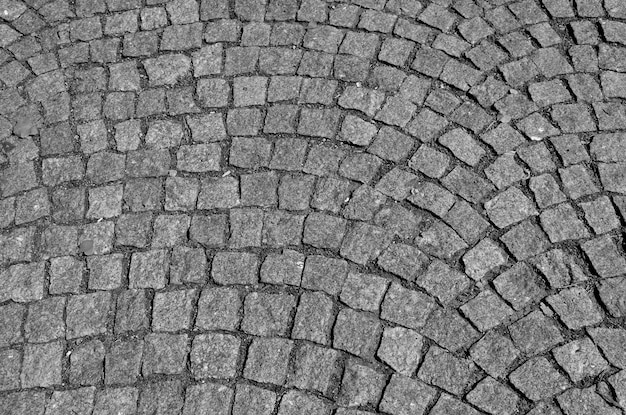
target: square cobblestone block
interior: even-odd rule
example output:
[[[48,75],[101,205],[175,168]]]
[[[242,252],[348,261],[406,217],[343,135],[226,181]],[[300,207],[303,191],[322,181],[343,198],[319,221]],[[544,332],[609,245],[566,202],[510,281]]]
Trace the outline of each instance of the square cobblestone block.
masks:
[[[106,292],[99,292],[97,293],[80,295],[69,298],[67,305],[67,315],[66,319],[67,329],[67,338],[75,338],[103,334],[107,332],[107,325],[111,309],[111,294]]]
[[[294,346],[292,341],[286,339],[274,338],[254,338],[248,350],[248,357],[245,364],[243,375],[246,378],[257,382],[266,383],[271,383],[277,385],[283,385],[287,377],[289,357]]]
[[[153,301],[152,328],[156,331],[168,331],[173,332],[190,328],[191,322],[191,314],[196,299],[195,290],[175,290],[156,294]]]
[[[395,414],[413,413],[417,415],[422,415],[426,413],[426,409],[434,402],[436,394],[435,389],[418,380],[399,375],[394,373],[385,391],[380,406],[383,411]]]
[[[258,259],[255,254],[234,252],[219,252],[214,256],[212,266],[211,274],[213,279],[217,282],[223,284],[255,284],[258,280]]]
[[[118,334],[133,331],[143,330],[149,328],[149,313],[148,309],[150,306],[147,295],[146,290],[136,290],[132,289],[123,291],[118,295],[117,302],[117,309],[115,317],[115,333]]]
[[[287,384],[296,388],[320,392],[325,396],[333,392],[331,388],[334,382],[338,380],[340,376],[340,368],[339,364],[341,355],[339,351],[308,344],[303,344],[296,350],[295,357],[295,370],[290,376]]]
[[[305,339],[319,344],[328,345],[330,337],[331,328],[334,321],[333,302],[328,296],[321,292],[303,292],[300,298],[298,305],[292,332],[292,338],[297,339]]]
[[[167,252],[163,250],[153,250],[145,252],[136,252],[132,254],[129,273],[129,284],[131,288],[150,288],[157,289],[164,288],[166,284],[166,277],[169,266],[169,260]]]
[[[217,333],[210,333],[196,336],[193,341],[190,357],[191,363],[191,371],[196,379],[209,378],[232,378],[236,373],[240,344],[240,340],[234,336]]]
[[[379,311],[381,302],[389,284],[387,280],[374,275],[357,273],[350,273],[346,279],[341,290],[340,299],[351,307],[359,310],[370,311],[376,313]]]
[[[509,338],[492,331],[483,336],[470,350],[470,354],[473,360],[484,370],[492,376],[496,377],[500,377],[506,374],[507,370],[520,353]]]
[[[22,387],[26,388],[39,387],[48,387],[60,384],[62,382],[61,377],[63,346],[61,342],[54,342],[45,344],[30,344],[25,346],[22,367],[22,371],[20,377]]]
[[[263,336],[285,335],[290,324],[292,310],[295,308],[295,299],[292,295],[282,294],[251,293],[246,296],[244,303],[244,316],[242,324],[242,329],[247,333]]]
[[[407,289],[396,283],[392,283],[384,298],[382,305],[381,318],[417,330],[422,328],[425,324],[430,313],[437,307],[433,299],[427,295],[415,290]]]
[[[375,352],[379,342],[382,329],[380,321],[376,318],[364,312],[359,312],[349,309],[344,309],[339,312],[333,331],[333,347],[356,355],[366,359],[371,359]]]
[[[553,319],[546,317],[541,311],[534,311],[516,322],[510,326],[510,334],[517,348],[529,355],[539,354],[551,348],[555,345],[564,340],[556,323]]]
[[[141,372],[145,377],[154,374],[179,374],[184,371],[188,352],[188,339],[186,334],[150,334],[145,337],[144,349]]]
[[[236,289],[225,287],[208,287],[203,290],[198,302],[198,308],[195,326],[198,329],[210,330],[214,329],[233,330],[238,327],[240,318],[240,310],[242,303],[240,296]]]
[[[514,386],[515,386],[531,400],[536,401],[551,397],[561,392],[569,387],[569,382],[543,357],[537,357],[528,361],[511,373],[510,379]]]
[[[363,406],[379,402],[385,385],[387,376],[368,366],[362,364],[355,360],[348,360],[346,363],[346,368],[343,375],[341,389],[339,397],[339,402],[347,406]],[[341,409],[336,413],[340,414]],[[349,415],[347,411],[344,415]],[[360,415],[356,412],[355,415]]]

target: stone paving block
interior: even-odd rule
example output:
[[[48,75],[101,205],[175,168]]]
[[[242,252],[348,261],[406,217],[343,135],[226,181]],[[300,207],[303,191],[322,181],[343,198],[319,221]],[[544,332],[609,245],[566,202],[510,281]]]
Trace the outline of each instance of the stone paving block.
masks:
[[[513,414],[518,403],[519,398],[515,392],[507,386],[488,376],[478,384],[467,396],[468,401],[481,409],[493,414]]]
[[[423,337],[415,331],[400,327],[386,328],[383,333],[382,339],[376,355],[396,371],[403,375],[410,377],[415,373],[421,358],[421,351],[423,344]]]
[[[446,223],[469,244],[471,244],[478,240],[490,226],[489,222],[473,208],[468,203],[463,200],[457,199],[453,205],[443,218]]]
[[[442,184],[450,191],[457,194],[472,203],[476,203],[485,197],[496,188],[485,179],[471,171],[461,166],[457,166],[442,179]]]
[[[272,171],[273,172],[262,172],[242,175],[240,180],[241,184],[241,203],[245,206],[252,206],[269,207],[277,204],[278,200],[277,190],[279,178],[276,173]]]
[[[436,346],[432,346],[424,358],[424,361],[418,372],[418,378],[424,382],[436,386],[440,387],[453,394],[460,395],[470,382],[476,368],[473,363],[458,358],[444,350]]]
[[[251,385],[238,384],[236,388],[235,396],[233,406],[233,415],[246,415],[254,413],[265,415],[269,415],[273,410],[277,398],[274,392]]]
[[[5,329],[0,337],[0,345],[4,346],[4,347],[23,342],[23,336],[21,326],[26,313],[26,307],[22,305],[13,303],[6,304],[0,308],[0,321]]]
[[[328,296],[321,292],[306,292],[301,295],[296,314],[292,334],[292,338],[297,339],[305,339],[320,344],[327,345],[329,341],[331,328],[334,321],[333,302]]]
[[[94,335],[103,334],[107,332],[107,322],[111,307],[111,296],[109,293],[101,292],[99,293],[87,294],[71,297],[68,302],[66,311],[67,315],[66,319],[67,327],[67,338],[75,338]]]
[[[529,355],[537,354],[545,352],[564,340],[558,326],[554,320],[548,317],[540,311],[535,310],[511,325],[509,330],[514,343],[519,350]]]
[[[626,173],[626,163],[601,163],[599,166],[600,178],[605,190],[612,192],[624,194],[626,190],[623,184]]]
[[[492,291],[486,289],[473,299],[463,305],[460,309],[480,331],[485,332],[499,325],[513,315],[514,311],[496,294]]]
[[[2,380],[0,383],[0,390],[4,390],[19,389],[20,383],[21,362],[22,358],[20,351],[13,349],[8,349],[0,352],[0,361],[2,364],[2,369],[0,370],[0,374],[2,374]]]
[[[431,312],[437,308],[434,300],[427,295],[418,291],[407,289],[396,283],[393,283],[386,294],[382,304],[381,318],[418,330],[422,328]]]
[[[105,356],[105,384],[127,384],[134,383],[139,375],[140,371],[143,348],[143,341],[134,341],[121,341],[113,343]]]
[[[535,200],[540,208],[544,208],[566,201],[566,196],[560,189],[558,184],[552,175],[546,174],[542,175],[533,177],[530,180],[529,186],[535,196]]]
[[[20,379],[21,386],[25,388],[42,387],[48,387],[60,384],[62,381],[61,377],[62,365],[62,357],[64,350],[63,344],[60,341],[43,344],[29,344],[24,347],[24,354]]]
[[[489,217],[494,224],[500,228],[504,228],[523,220],[538,213],[528,198],[516,187],[511,187],[485,203],[485,208]]]
[[[79,414],[90,413],[93,409],[93,405],[95,392],[95,388],[90,387],[54,392],[50,398],[46,405],[46,411],[50,414],[60,414],[65,412],[65,411]]]
[[[460,293],[470,286],[470,280],[462,273],[452,268],[440,260],[434,260],[428,266],[424,273],[417,278],[416,283],[430,294],[438,298],[441,302],[446,303],[451,301]]]
[[[344,217],[355,220],[368,221],[373,219],[377,211],[386,203],[387,199],[385,195],[365,184],[363,184],[355,191],[345,208],[343,213]]]
[[[554,349],[553,353],[557,361],[569,375],[571,380],[576,383],[586,378],[596,376],[601,372],[608,368],[608,363],[600,354],[597,348],[588,337],[579,340],[575,340]]]
[[[320,213],[312,213],[307,216],[304,225],[303,243],[312,245],[319,248],[338,249],[346,231],[347,220],[336,217]]]
[[[626,265],[626,260],[619,252],[615,243],[611,237],[607,235],[586,242],[581,246],[590,259],[596,271],[600,276],[605,277],[617,276],[623,272]]]
[[[421,145],[413,155],[409,162],[409,166],[432,178],[439,178],[443,176],[450,162],[450,158],[446,154],[439,151],[430,146],[425,145]]]
[[[148,299],[145,290],[127,290],[122,292],[118,295],[117,302],[117,309],[114,322],[115,326],[115,333],[124,333],[130,331],[135,331],[149,328]]]
[[[441,221],[435,221],[415,239],[415,243],[420,250],[429,255],[432,255],[445,260],[449,259],[468,247],[468,246],[453,229]]]
[[[421,329],[421,333],[425,336],[433,340],[441,346],[449,350],[454,351],[468,346],[471,342],[475,341],[479,334],[468,322],[455,311],[450,308],[437,308],[432,312],[427,320],[426,325]]]
[[[591,388],[582,389],[572,388],[556,398],[557,400],[565,412],[569,414],[582,414],[586,412],[590,412],[605,413],[609,415],[615,414],[615,415],[619,414],[619,409],[612,407],[604,400]]]
[[[509,153],[501,156],[485,169],[485,173],[490,180],[495,184],[498,189],[502,189],[520,181],[527,179],[529,175],[527,171],[515,162],[513,154]]]
[[[146,384],[139,392],[138,411],[141,414],[152,413],[160,415],[170,412],[180,412],[183,406],[183,391],[181,383],[177,380]]]
[[[104,344],[99,340],[88,340],[72,350],[70,357],[70,383],[81,385],[93,385],[103,381],[103,375],[105,352]]]
[[[623,330],[616,328],[595,328],[593,329],[588,329],[588,332],[595,344],[600,347],[601,351],[604,353],[604,357],[612,364],[623,369],[626,364],[626,355],[622,349],[618,345],[623,341],[626,336]]]
[[[333,347],[356,355],[366,359],[371,359],[375,352],[379,342],[382,331],[382,327],[380,321],[376,318],[364,312],[359,312],[349,309],[342,309],[337,316],[337,320],[333,329]]]
[[[376,175],[382,164],[382,160],[372,154],[364,153],[355,153],[355,154],[347,157],[341,162],[338,173],[339,175],[349,179],[364,183],[369,183]]]
[[[419,178],[414,174],[405,170],[396,167],[387,173],[380,179],[375,187],[375,189],[381,193],[390,197],[398,201],[402,201],[410,195],[413,187],[418,183]]]
[[[531,169],[534,173],[543,173],[556,170],[556,166],[552,160],[551,155],[544,143],[540,143],[531,146],[520,148],[517,152],[520,157]]]
[[[397,204],[393,204],[383,208],[378,212],[374,218],[374,223],[385,228],[392,233],[401,237],[402,238],[414,239],[418,232],[418,227],[424,218],[423,215],[416,211],[407,209]]]
[[[441,217],[445,215],[453,205],[455,200],[453,195],[446,190],[429,182],[420,182],[415,184],[411,190],[411,196],[408,197],[408,200],[419,207],[430,211],[437,216]]]
[[[342,259],[329,258],[319,255],[313,255],[307,257],[302,275],[302,282],[301,286],[305,288],[324,291],[331,295],[338,295],[343,286],[348,272],[348,263]]]
[[[32,303],[29,307],[24,326],[25,338],[32,343],[42,343],[64,337],[65,335],[65,323],[63,319],[63,312],[65,308],[65,298],[53,298],[46,299]]]
[[[133,253],[130,264],[129,277],[129,283],[131,288],[153,288],[155,289],[164,288],[166,284],[166,277],[169,266],[169,259],[166,250],[153,250],[141,253]]]
[[[435,390],[427,385],[419,381],[399,375],[394,375],[391,379],[388,387],[385,391],[380,405],[382,410],[395,414],[401,414],[413,412],[420,415],[426,413],[426,408],[435,400]]]
[[[588,237],[589,233],[582,222],[577,216],[571,205],[565,203],[544,211],[540,214],[540,219],[542,227],[546,232],[551,242],[558,242],[570,239],[579,239]]]
[[[603,304],[606,306],[612,316],[617,317],[624,315],[623,299],[626,294],[625,289],[626,288],[623,277],[603,280],[598,288],[599,294]]]
[[[216,333],[197,335],[193,341],[190,356],[192,373],[196,379],[209,378],[230,378],[235,375],[237,367],[237,360],[239,352],[240,342],[235,336]]]
[[[541,253],[548,249],[549,243],[547,238],[538,226],[527,220],[515,226],[503,235],[500,239],[514,255],[517,260],[522,260]]]
[[[485,151],[480,147],[476,141],[471,138],[467,133],[460,129],[455,129],[445,134],[438,139],[440,143],[451,150],[455,156],[466,163],[473,166],[477,164],[485,153]]]
[[[195,300],[195,294],[194,290],[176,290],[155,294],[153,302],[152,325],[153,330],[158,331],[167,331],[172,332],[187,329],[191,326],[191,314]]]
[[[570,198],[575,199],[600,191],[593,181],[588,170],[583,165],[578,164],[567,168],[560,169],[559,172],[566,192]]]
[[[198,196],[197,209],[221,209],[233,207],[240,204],[240,198],[239,179],[227,176],[219,178],[208,178],[201,180],[201,188]]]
[[[261,247],[261,234],[263,227],[263,212],[258,209],[233,209],[230,213],[229,217],[230,225],[229,247],[234,248],[239,248],[252,246]]]
[[[233,400],[234,391],[230,388],[219,384],[208,383],[193,385],[187,389],[185,395],[185,404],[182,412],[184,415],[197,414],[208,414],[207,408],[211,408],[212,411],[220,415],[224,415],[228,413]]]
[[[387,280],[374,275],[355,273],[350,273],[345,281],[340,294],[340,299],[352,308],[368,311],[375,312],[379,310],[384,294],[388,286]]]
[[[513,343],[510,339],[495,332],[491,331],[483,336],[478,342],[474,344],[470,350],[470,354],[473,360],[484,370],[493,377],[501,377],[505,375],[511,365],[520,354],[519,350],[515,347]]]
[[[597,304],[583,288],[575,287],[561,291],[557,294],[551,296],[547,298],[548,303],[552,306],[565,324],[570,328],[575,330],[586,326],[595,324],[602,320],[602,315]]]
[[[144,376],[154,374],[179,374],[184,370],[187,358],[188,350],[188,340],[186,334],[149,334],[145,339],[141,371]]]
[[[341,404],[348,406],[355,406],[373,404],[379,402],[385,386],[387,377],[386,375],[353,359],[346,361],[346,368],[343,374],[340,393],[338,398]],[[340,413],[341,409],[336,413]]]
[[[338,379],[340,374],[339,360],[341,356],[340,351],[307,344],[303,344],[295,351],[295,370],[290,376],[287,384],[296,388],[319,392],[324,395],[331,393],[332,382]]]
[[[386,271],[397,275],[409,281],[413,281],[422,274],[423,269],[428,261],[426,255],[416,248],[409,245],[401,244],[392,244],[380,255],[377,262],[380,267]]]
[[[314,176],[306,175],[297,175],[284,175],[281,179],[278,189],[279,208],[289,210],[306,210],[311,202],[311,196],[313,192],[313,188],[315,184],[315,180]]]
[[[296,304],[295,296],[283,294],[250,293],[245,297],[243,319],[241,327],[245,332],[256,335],[263,336],[276,336],[286,335],[290,325],[292,312]]]
[[[389,232],[382,228],[363,223],[357,223],[346,234],[342,242],[340,252],[341,256],[354,262],[363,265],[370,261],[376,259],[380,254],[391,242],[392,236]]]
[[[531,400],[535,401],[551,397],[563,391],[569,387],[569,382],[543,357],[537,357],[529,360],[521,366],[512,372],[509,378],[514,385]]]
[[[224,287],[216,287],[212,288],[204,288],[198,301],[198,309],[195,324],[196,328],[208,330],[215,329],[232,330],[238,327],[240,319],[239,311],[242,303],[239,294],[236,289]]]
[[[245,378],[259,382],[280,385],[284,384],[287,376],[287,368],[289,356],[293,347],[293,342],[289,340],[277,338],[254,338],[249,348],[248,353],[248,357],[245,364],[243,375]]]
[[[303,411],[304,411],[313,415],[324,415],[330,413],[330,408],[326,402],[316,396],[295,390],[291,390],[282,397],[279,407],[278,415],[294,415]]]
[[[499,294],[512,305],[516,311],[543,298],[547,294],[543,286],[542,282],[532,269],[526,263],[520,262],[501,274],[493,280],[494,285]]]

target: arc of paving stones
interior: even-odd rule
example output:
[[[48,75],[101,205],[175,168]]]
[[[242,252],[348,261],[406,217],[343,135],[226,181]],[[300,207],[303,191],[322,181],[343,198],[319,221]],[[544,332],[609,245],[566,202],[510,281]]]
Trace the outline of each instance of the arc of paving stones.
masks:
[[[623,414],[626,407],[626,263],[623,241],[626,205],[626,4],[620,0],[177,0],[0,0],[0,412],[11,414],[243,414],[540,415]]]

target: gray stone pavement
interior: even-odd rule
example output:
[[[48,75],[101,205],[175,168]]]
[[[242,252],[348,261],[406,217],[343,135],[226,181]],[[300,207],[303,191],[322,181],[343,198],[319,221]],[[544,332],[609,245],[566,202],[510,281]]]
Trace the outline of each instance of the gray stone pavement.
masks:
[[[5,415],[332,415],[624,415],[626,408],[626,255],[623,248],[626,219],[626,1],[613,0],[0,0],[0,414]]]

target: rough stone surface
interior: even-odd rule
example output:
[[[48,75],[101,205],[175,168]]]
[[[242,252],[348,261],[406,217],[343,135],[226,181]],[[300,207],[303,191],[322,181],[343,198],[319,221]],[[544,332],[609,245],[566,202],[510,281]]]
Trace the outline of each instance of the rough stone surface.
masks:
[[[626,215],[626,7],[621,0],[170,0],[0,0],[0,405],[8,414],[91,414],[428,415],[561,415],[614,414],[626,400],[623,318],[626,314],[626,254],[622,229]]]

